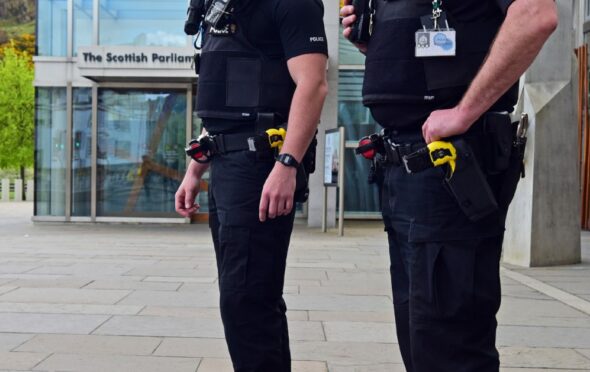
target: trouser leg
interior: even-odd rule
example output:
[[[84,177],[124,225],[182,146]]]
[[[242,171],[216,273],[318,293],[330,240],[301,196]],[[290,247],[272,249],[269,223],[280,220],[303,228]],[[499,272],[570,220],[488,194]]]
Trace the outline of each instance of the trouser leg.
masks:
[[[258,207],[263,185],[275,161],[258,161],[252,152],[236,152],[214,157],[211,166],[211,193],[215,208],[210,212],[217,217],[211,224],[219,273],[220,307],[226,340],[235,372],[290,372],[290,355],[285,303],[282,296],[288,246],[293,225],[294,213],[262,223],[258,221]]]
[[[410,321],[413,364],[416,372],[497,372],[499,368],[499,358],[495,343],[495,338],[497,323],[495,316],[500,306],[501,296],[499,273],[499,264],[502,242],[502,235],[491,238],[461,241],[422,243],[414,243],[415,260],[411,272]]]
[[[399,236],[390,225],[387,218],[384,218],[388,237],[390,258],[390,270],[396,330],[396,333],[401,354],[407,372],[413,372],[411,353],[410,331],[409,308],[409,290],[410,286],[408,272],[408,268],[410,267],[408,254],[409,244],[398,238]]]
[[[290,354],[285,302],[282,297],[287,250],[291,231],[289,217],[281,223],[270,226],[261,224],[256,227],[221,226],[219,230],[220,292],[220,308],[229,350],[236,372],[290,372]]]

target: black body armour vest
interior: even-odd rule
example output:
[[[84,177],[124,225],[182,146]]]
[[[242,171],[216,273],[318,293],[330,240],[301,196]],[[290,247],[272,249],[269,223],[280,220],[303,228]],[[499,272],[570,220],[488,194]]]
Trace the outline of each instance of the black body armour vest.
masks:
[[[234,20],[226,30],[212,30],[209,26],[201,54],[200,70],[198,84],[197,115],[205,120],[210,119],[243,122],[255,120],[258,113],[276,113],[286,120],[288,115],[295,86],[288,70],[285,56],[269,56],[252,44],[247,37],[247,31],[238,20]]]
[[[383,126],[395,126],[395,121],[400,109],[414,108],[426,112],[446,106],[450,107],[457,104],[481,66],[504,19],[500,11],[488,12],[491,16],[481,19],[465,21],[455,18],[452,10],[443,6],[450,27],[456,29],[457,47],[455,57],[437,57],[415,58],[415,32],[423,28],[419,17],[432,14],[432,0],[373,0],[375,11],[373,30],[368,46],[363,93],[363,104],[370,108],[375,119]],[[516,102],[517,84],[502,99],[509,112]],[[480,1],[481,6],[490,6],[487,1]]]

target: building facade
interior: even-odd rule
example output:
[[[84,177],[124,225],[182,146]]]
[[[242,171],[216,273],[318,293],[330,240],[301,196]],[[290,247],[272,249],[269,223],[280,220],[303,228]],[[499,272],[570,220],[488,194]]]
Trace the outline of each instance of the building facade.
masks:
[[[37,53],[35,61],[36,112],[35,221],[142,221],[187,222],[174,213],[174,194],[183,177],[187,162],[183,149],[188,140],[200,133],[201,123],[195,112],[197,77],[192,68],[194,51],[192,38],[184,35],[183,28],[188,0],[38,0]],[[353,149],[359,137],[374,132],[376,127],[360,98],[363,69],[363,57],[347,43],[333,33],[328,40],[336,45],[340,59],[338,74],[340,82],[330,93],[338,103],[338,123],[321,123],[326,127],[341,125],[347,128],[346,180],[345,211],[349,217],[378,217],[378,198],[376,190],[365,182],[368,164],[354,156]],[[207,210],[206,181],[198,198],[204,214]],[[321,194],[317,186],[310,192]],[[318,153],[318,162],[322,163],[322,155]],[[300,214],[304,215],[307,209],[303,206]]]

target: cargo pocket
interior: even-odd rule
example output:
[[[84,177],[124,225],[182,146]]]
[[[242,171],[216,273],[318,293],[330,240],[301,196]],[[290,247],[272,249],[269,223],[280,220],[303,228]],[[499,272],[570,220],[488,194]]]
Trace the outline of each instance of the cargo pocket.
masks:
[[[416,245],[416,260],[411,272],[412,278],[412,285],[413,317],[418,320],[427,321],[456,321],[463,322],[471,320],[475,315],[474,303],[475,297],[474,289],[475,247],[479,244],[479,240],[469,240],[465,241],[453,241],[442,243],[422,243]]]
[[[220,251],[222,256],[221,263],[221,269],[219,275],[220,287],[226,289],[242,289],[246,287],[247,282],[249,255],[250,229],[246,227],[230,226],[222,225],[219,230]]]

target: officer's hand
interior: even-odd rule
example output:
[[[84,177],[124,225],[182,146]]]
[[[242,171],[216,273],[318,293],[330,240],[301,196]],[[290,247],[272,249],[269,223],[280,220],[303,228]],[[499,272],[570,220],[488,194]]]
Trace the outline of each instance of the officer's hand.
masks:
[[[277,162],[267,179],[264,185],[259,206],[259,220],[264,223],[267,218],[273,219],[278,216],[288,215],[293,208],[294,194],[296,186],[296,179],[297,169],[293,167],[289,167]]]
[[[341,8],[340,14],[343,18],[342,22],[344,29],[343,34],[346,39],[349,39],[352,31],[352,26],[356,20],[356,16],[354,12],[354,8],[351,4],[351,0],[346,0],[345,3],[346,5]],[[366,53],[367,49],[366,45],[359,44],[353,43],[362,53]]]
[[[199,192],[200,184],[200,178],[190,174],[189,175],[188,171],[183,181],[179,187],[175,195],[175,209],[177,213],[184,217],[188,218],[199,210],[200,206],[195,200]]]
[[[433,111],[428,118],[422,128],[423,137],[427,144],[446,138],[458,135],[465,133],[477,118],[473,119],[468,114],[461,112],[460,108],[454,107],[456,108]]]

